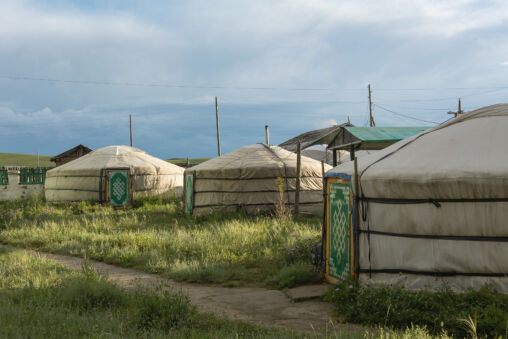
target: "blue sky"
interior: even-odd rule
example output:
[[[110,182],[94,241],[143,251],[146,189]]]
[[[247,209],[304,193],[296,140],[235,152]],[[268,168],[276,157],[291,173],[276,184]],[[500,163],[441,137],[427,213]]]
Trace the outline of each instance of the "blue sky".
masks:
[[[449,118],[447,111],[456,109],[458,97],[462,97],[465,110],[508,101],[508,3],[504,1],[430,1],[426,0],[346,1],[315,0],[267,1],[11,1],[0,2],[0,152],[56,154],[81,143],[93,148],[129,142],[128,114],[132,114],[134,123],[134,145],[160,158],[216,156],[214,95],[219,97],[223,152],[264,140],[264,124],[270,125],[271,143],[279,143],[305,131],[344,122],[350,117],[353,124],[363,127],[368,121],[367,84],[372,83],[375,119],[378,126],[432,125],[382,110],[387,109],[419,119],[440,122]],[[17,80],[12,77],[70,80],[78,83]],[[92,84],[85,81],[111,84]]]

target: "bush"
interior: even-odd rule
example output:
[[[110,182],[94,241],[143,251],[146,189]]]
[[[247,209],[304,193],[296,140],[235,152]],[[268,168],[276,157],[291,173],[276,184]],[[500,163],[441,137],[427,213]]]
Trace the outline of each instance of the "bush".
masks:
[[[279,271],[270,277],[266,280],[266,284],[277,289],[290,288],[300,285],[319,282],[322,280],[322,276],[320,272],[315,267],[310,264],[303,263],[299,263],[284,267]]]
[[[498,337],[506,334],[508,323],[508,297],[486,286],[478,291],[470,290],[464,293],[455,293],[448,289],[444,289],[437,291],[413,291],[387,286],[362,286],[353,282],[345,281],[330,290],[326,298],[334,303],[336,312],[344,321],[365,324],[373,326],[386,326],[397,329],[404,329],[415,325],[426,327],[431,334],[436,335],[444,330],[455,337],[465,337],[468,333],[461,319],[466,319],[470,316],[477,321],[477,333],[481,336]]]
[[[195,308],[191,306],[188,298],[180,293],[172,293],[165,291],[160,295],[148,294],[142,291],[138,291],[132,295],[132,306],[136,311],[136,324],[139,329],[144,331],[155,328],[164,330],[168,330],[183,327],[190,327],[196,313]]]

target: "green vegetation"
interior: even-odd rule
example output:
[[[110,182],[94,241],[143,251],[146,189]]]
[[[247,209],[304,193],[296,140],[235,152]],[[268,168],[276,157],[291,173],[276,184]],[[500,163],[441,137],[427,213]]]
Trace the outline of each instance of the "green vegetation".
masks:
[[[5,338],[164,338],[170,337],[187,338],[234,338],[241,337],[264,338],[301,338],[301,334],[283,330],[267,329],[239,322],[231,321],[206,314],[198,314],[185,295],[171,291],[167,286],[158,286],[152,290],[139,288],[126,291],[120,289],[90,267],[84,264],[81,272],[70,272],[55,262],[20,251],[9,252],[4,248],[0,248],[0,321],[0,337]]]
[[[53,261],[18,250],[12,251],[0,246],[0,321],[0,337],[5,338],[243,338],[373,338],[391,339],[432,338],[425,329],[414,327],[401,332],[383,330],[369,332],[333,333],[333,327],[328,334],[305,334],[279,329],[269,329],[236,321],[232,321],[209,314],[199,314],[189,302],[188,298],[164,285],[156,286],[152,289],[138,287],[130,290],[123,290],[107,281],[107,277],[97,272],[88,264],[83,265],[81,272],[71,272]]]
[[[180,201],[159,198],[138,201],[136,207],[128,210],[115,210],[108,206],[102,206],[88,202],[51,204],[39,201],[0,202],[0,241],[18,246],[59,253],[81,256],[127,267],[133,267],[156,273],[181,281],[221,284],[231,286],[250,284],[271,286],[277,288],[282,288],[320,281],[322,276],[311,264],[311,245],[321,241],[321,219],[287,219],[282,221],[268,216],[249,216],[241,213],[231,214],[216,214],[200,217],[184,215]]]
[[[37,155],[28,154],[6,153],[0,153],[0,166],[18,166],[37,167]],[[39,167],[54,167],[56,163],[54,163],[49,160],[52,156],[39,155]]]
[[[508,295],[501,294],[492,289],[486,287],[477,291],[470,290],[464,293],[455,293],[448,289],[437,291],[409,291],[404,289],[387,286],[382,287],[362,286],[355,283],[344,281],[329,292],[326,298],[334,303],[337,315],[347,322],[401,329],[417,325],[427,329],[430,334],[437,335],[445,332],[457,338],[474,337],[475,333],[481,337],[487,336],[492,338],[507,337],[508,333]]]
[[[187,165],[187,158],[170,158],[172,159],[167,159],[166,161],[179,166],[186,167]],[[190,166],[194,166],[199,164],[210,159],[211,158],[189,158],[189,160]]]

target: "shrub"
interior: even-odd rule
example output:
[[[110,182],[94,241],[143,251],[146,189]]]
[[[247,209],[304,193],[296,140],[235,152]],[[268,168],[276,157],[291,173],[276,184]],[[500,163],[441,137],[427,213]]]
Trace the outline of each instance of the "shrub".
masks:
[[[455,293],[449,289],[444,289],[436,291],[410,291],[405,289],[388,286],[363,286],[353,282],[345,281],[330,290],[326,298],[334,303],[336,311],[345,321],[370,325],[378,325],[398,329],[409,328],[412,324],[426,327],[431,334],[436,335],[445,331],[455,337],[463,337],[467,335],[467,330],[460,319],[466,319],[470,316],[477,321],[477,331],[480,336],[498,337],[506,334],[508,322],[508,297],[490,288],[485,287],[477,291],[469,290],[463,293]]]
[[[315,267],[310,264],[306,263],[299,263],[284,267],[274,274],[267,279],[266,282],[269,286],[280,289],[285,288],[291,288],[296,286],[301,285],[318,282],[322,280],[321,274]]]

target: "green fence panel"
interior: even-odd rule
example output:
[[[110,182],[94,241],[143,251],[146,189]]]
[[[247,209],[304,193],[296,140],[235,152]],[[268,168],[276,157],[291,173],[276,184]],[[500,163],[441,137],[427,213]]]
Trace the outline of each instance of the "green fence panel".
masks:
[[[20,171],[20,179],[19,184],[26,185],[30,185],[45,184],[46,172],[52,168],[48,167],[38,167],[36,168],[21,168]]]
[[[4,167],[0,167],[0,185],[8,185],[9,181],[8,180],[8,173],[6,168]]]

